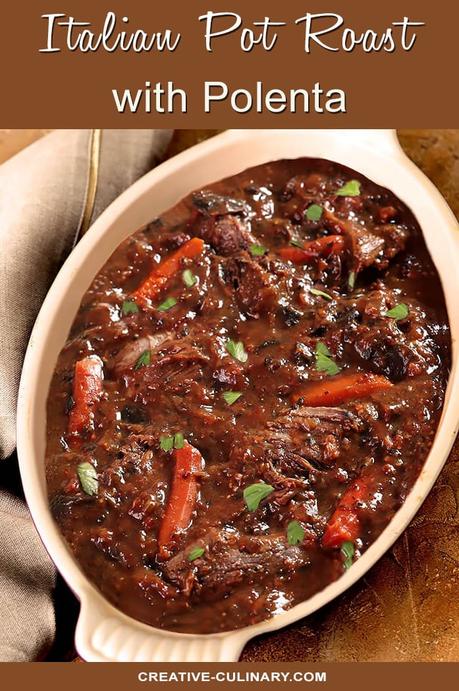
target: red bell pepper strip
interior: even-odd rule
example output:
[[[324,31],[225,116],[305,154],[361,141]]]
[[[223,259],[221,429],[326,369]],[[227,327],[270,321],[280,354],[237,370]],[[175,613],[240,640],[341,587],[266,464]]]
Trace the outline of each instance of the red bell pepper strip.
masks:
[[[199,485],[199,475],[203,468],[203,457],[198,450],[186,441],[182,449],[176,449],[174,453],[175,459],[175,465],[171,489],[165,513],[160,528],[158,537],[159,557],[168,558],[171,553],[171,543],[175,535],[185,530],[188,526],[197,500]]]
[[[353,542],[360,536],[360,524],[356,509],[356,502],[366,498],[368,490],[367,485],[360,478],[349,487],[341,498],[326,527],[322,540],[322,545],[326,548],[337,548],[347,541]]]
[[[304,243],[303,248],[293,247],[287,247],[279,249],[279,255],[284,259],[290,261],[295,264],[305,264],[310,263],[320,257],[328,256],[331,254],[339,254],[344,250],[345,244],[345,238],[340,235],[332,235],[324,237]]]
[[[101,358],[96,355],[91,355],[81,360],[76,362],[74,370],[73,387],[73,398],[74,404],[70,411],[68,423],[68,431],[70,435],[74,436],[93,429],[94,425],[94,405],[99,400],[103,390],[103,364]]]
[[[301,399],[304,405],[313,406],[329,406],[339,404],[345,401],[354,399],[363,398],[377,392],[385,390],[393,386],[392,382],[383,376],[370,373],[355,373],[331,378],[327,378],[313,383],[308,386],[303,388],[292,394],[291,402],[296,403]]]
[[[170,278],[176,274],[180,267],[182,259],[187,258],[194,258],[203,252],[204,242],[201,238],[194,237],[180,247],[177,251],[162,261],[159,265],[155,266],[151,272],[144,281],[131,295],[132,299],[141,304],[148,300],[154,300],[160,292],[170,279]]]

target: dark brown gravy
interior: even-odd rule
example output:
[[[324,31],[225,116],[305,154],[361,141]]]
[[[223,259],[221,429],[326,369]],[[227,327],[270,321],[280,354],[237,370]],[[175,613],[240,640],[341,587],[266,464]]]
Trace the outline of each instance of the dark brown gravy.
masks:
[[[52,511],[69,545],[87,575],[116,607],[144,622],[171,630],[204,633],[234,629],[263,620],[304,600],[341,575],[379,535],[406,498],[423,465],[434,438],[442,408],[450,361],[450,338],[442,288],[414,216],[396,196],[353,171],[325,160],[297,159],[261,165],[195,193],[121,244],[87,290],[55,370],[48,401],[47,478]]]

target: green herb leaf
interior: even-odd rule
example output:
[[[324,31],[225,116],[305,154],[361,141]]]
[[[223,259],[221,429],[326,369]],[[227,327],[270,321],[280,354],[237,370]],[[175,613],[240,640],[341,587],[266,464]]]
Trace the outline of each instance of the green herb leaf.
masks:
[[[244,500],[249,511],[255,511],[258,507],[261,501],[268,496],[275,488],[263,482],[259,482],[261,483],[256,483],[249,486],[244,489],[243,494]]]
[[[289,545],[296,545],[301,543],[304,539],[305,531],[299,522],[294,520],[288,524],[287,529],[287,537]]]
[[[192,272],[190,269],[185,269],[182,274],[182,279],[185,285],[190,288],[194,286],[197,282],[197,278]]]
[[[140,356],[134,366],[134,370],[137,370],[144,366],[148,366],[151,362],[151,358],[150,351],[146,349]]]
[[[350,541],[347,541],[342,544],[341,549],[341,553],[344,558],[344,567],[346,570],[352,566],[354,554],[355,554],[355,550],[354,543]]]
[[[316,354],[324,355],[329,356],[331,355],[329,350],[325,343],[319,341],[316,345]]]
[[[228,405],[232,405],[234,403],[242,396],[242,392],[232,391],[227,391],[222,394],[223,398]]]
[[[183,448],[185,442],[183,433],[176,433],[174,436],[174,447],[175,449],[179,449]]]
[[[168,436],[164,435],[160,437],[160,447],[163,451],[167,452],[171,451],[174,445],[174,437],[172,436]]]
[[[200,557],[205,553],[205,549],[201,547],[195,547],[189,552],[188,557],[188,561],[192,562]]]
[[[325,372],[331,376],[335,375],[340,371],[340,367],[336,364],[332,358],[330,353],[326,345],[322,342],[318,342],[316,346],[316,370]]]
[[[304,242],[299,240],[293,239],[292,239],[289,244],[295,247],[297,247],[301,249],[304,249]]]
[[[392,318],[396,320],[400,320],[404,319],[408,316],[409,312],[408,306],[404,303],[399,303],[389,310],[385,312],[385,316]]]
[[[122,304],[122,314],[125,316],[129,314],[139,313],[139,309],[135,301],[131,300],[125,300]]]
[[[347,196],[351,197],[360,195],[361,191],[360,188],[361,186],[359,181],[355,180],[350,180],[334,193],[338,196]]]
[[[352,270],[349,274],[348,279],[348,286],[350,290],[353,290],[355,285],[356,275],[357,274],[353,271]]]
[[[249,246],[249,250],[252,256],[256,257],[258,256],[262,256],[266,253],[267,249],[263,246],[258,244],[252,244]]]
[[[313,295],[322,297],[327,300],[329,301],[334,300],[332,296],[325,292],[315,288],[311,288],[310,291]]]
[[[323,211],[322,207],[317,204],[312,204],[307,208],[306,213],[306,219],[315,222],[319,221],[322,215]]]
[[[168,452],[175,448],[175,449],[179,449],[183,448],[185,442],[183,434],[179,432],[173,435],[164,435],[160,437],[160,447],[163,451]]]
[[[160,304],[157,308],[158,311],[167,311],[177,304],[177,300],[172,297],[168,297],[164,302]]]
[[[85,493],[91,496],[97,495],[98,491],[98,483],[97,474],[96,470],[92,464],[88,462],[83,462],[78,465],[77,469],[77,473],[81,487]]]
[[[236,342],[230,339],[229,339],[225,346],[228,353],[240,362],[244,363],[248,360],[248,355],[244,348],[244,344],[241,342]]]

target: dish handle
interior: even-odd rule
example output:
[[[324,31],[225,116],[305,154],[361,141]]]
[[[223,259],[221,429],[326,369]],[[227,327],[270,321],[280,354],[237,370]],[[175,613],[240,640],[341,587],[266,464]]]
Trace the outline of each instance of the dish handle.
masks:
[[[403,153],[398,138],[396,129],[350,129],[348,130],[341,130],[341,134],[344,134],[349,140],[358,142],[358,144],[367,146],[373,150],[373,152],[398,153]]]
[[[75,642],[78,653],[86,662],[142,662],[165,663],[196,662],[232,662],[237,661],[244,645],[248,639],[247,633],[243,630],[225,633],[204,635],[182,634],[151,628],[124,615],[107,603],[96,593],[88,593],[81,601],[81,607],[75,635]]]
[[[404,154],[399,142],[396,129],[343,129],[311,130],[307,129],[294,131],[300,134],[303,132],[310,137],[313,136],[316,140],[318,134],[322,136],[325,141],[335,138],[339,139],[343,144],[350,145],[354,142],[361,147],[362,145],[370,149],[374,155],[376,153]],[[225,137],[233,139],[240,139],[244,140],[248,136],[252,139],[265,136],[267,131],[262,129],[256,130],[233,129],[226,131],[218,136],[222,139]],[[278,130],[270,130],[274,136],[283,137],[289,130],[276,129]]]

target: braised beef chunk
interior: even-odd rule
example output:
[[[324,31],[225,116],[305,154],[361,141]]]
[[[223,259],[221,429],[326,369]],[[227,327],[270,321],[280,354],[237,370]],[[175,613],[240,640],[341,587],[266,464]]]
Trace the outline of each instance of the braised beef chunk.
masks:
[[[256,241],[250,230],[250,227],[247,221],[237,216],[229,215],[224,216],[213,216],[197,221],[195,230],[217,253],[226,256],[232,255],[242,250],[248,249],[251,244]]]
[[[256,316],[263,312],[267,312],[273,309],[277,296],[277,292],[272,282],[272,277],[255,261],[247,256],[243,256],[239,255],[231,258],[224,262],[223,267],[224,278],[227,284],[233,288],[238,305],[244,313],[250,316]]]
[[[209,190],[203,190],[192,195],[192,201],[195,207],[204,213],[210,216],[223,216],[227,214],[246,214],[250,212],[250,206],[244,199],[237,199],[227,196],[216,194]]]
[[[141,356],[147,353],[149,358],[170,338],[170,334],[166,333],[159,333],[154,335],[148,335],[132,340],[128,341],[126,345],[117,353],[111,365],[116,376],[118,376],[125,372],[133,369]]]
[[[362,431],[362,425],[356,416],[344,409],[320,406],[315,408],[302,406],[279,416],[268,423],[265,430],[260,432],[254,431],[252,438],[255,446],[261,444],[264,458],[270,459],[275,467],[291,476],[301,476],[312,471],[325,469],[336,464],[342,452],[346,436],[357,431]]]
[[[409,234],[408,228],[403,225],[386,224],[382,225],[372,223],[370,227],[352,219],[343,218],[327,209],[324,213],[324,223],[330,231],[344,234],[347,241],[350,254],[350,265],[353,271],[357,273],[368,267],[373,266],[381,270],[387,268],[389,261],[394,258],[397,254],[405,249]]]
[[[229,256],[241,250],[246,250],[255,240],[251,230],[248,218],[251,208],[246,201],[216,194],[208,189],[192,195],[193,206],[199,210],[198,215],[194,214],[190,224],[190,231],[202,238],[219,254]]]
[[[370,266],[375,263],[382,254],[385,244],[384,239],[374,233],[368,232],[364,229],[355,225],[351,226],[350,221],[347,225],[348,231],[348,236],[350,243],[353,267],[355,271],[359,271]]]
[[[208,599],[218,599],[230,592],[232,587],[243,582],[253,585],[264,581],[267,576],[292,572],[310,563],[307,553],[301,546],[290,546],[284,536],[259,537],[244,541],[241,537],[222,531],[212,536],[212,541],[207,541],[203,555],[190,562],[188,552],[182,551],[167,562],[163,568],[163,575],[170,581],[182,589],[197,590]]]
[[[376,539],[410,492],[432,444],[441,413],[450,362],[450,336],[441,286],[415,218],[396,196],[355,172],[325,160],[301,159],[265,164],[197,191],[121,244],[88,288],[56,367],[48,399],[46,468],[51,510],[82,569],[110,602],[129,615],[159,628],[196,633],[213,633],[257,623],[308,598],[339,577]]]

